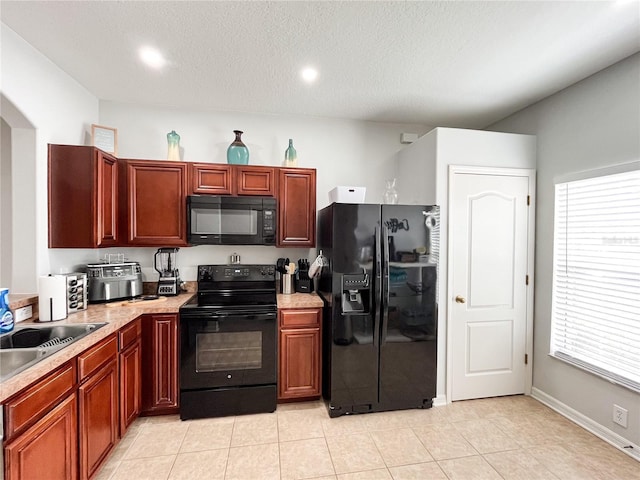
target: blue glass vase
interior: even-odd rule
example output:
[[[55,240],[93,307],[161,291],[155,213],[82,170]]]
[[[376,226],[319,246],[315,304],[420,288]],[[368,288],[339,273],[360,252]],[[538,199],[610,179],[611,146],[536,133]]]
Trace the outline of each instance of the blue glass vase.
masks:
[[[234,130],[235,139],[230,145],[227,150],[227,162],[230,164],[247,165],[249,161],[249,151],[245,144],[241,141],[241,136],[243,132],[238,130]]]

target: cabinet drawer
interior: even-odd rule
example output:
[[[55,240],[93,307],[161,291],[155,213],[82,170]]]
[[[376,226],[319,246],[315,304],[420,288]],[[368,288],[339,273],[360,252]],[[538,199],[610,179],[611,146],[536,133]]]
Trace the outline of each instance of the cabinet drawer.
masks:
[[[35,422],[75,388],[76,380],[76,366],[74,361],[72,360],[40,381],[20,393],[5,403],[5,413],[7,433],[7,440]]]
[[[116,335],[114,334],[99,344],[77,356],[78,362],[78,369],[79,381],[83,382],[87,377],[107,363],[115,358],[118,352]]]
[[[119,350],[121,351],[126,349],[130,345],[134,343],[141,335],[141,324],[139,319],[122,328],[119,332]]]
[[[280,325],[282,328],[303,327],[317,327],[320,325],[321,309],[317,308],[313,308],[309,309],[296,309],[280,310]]]

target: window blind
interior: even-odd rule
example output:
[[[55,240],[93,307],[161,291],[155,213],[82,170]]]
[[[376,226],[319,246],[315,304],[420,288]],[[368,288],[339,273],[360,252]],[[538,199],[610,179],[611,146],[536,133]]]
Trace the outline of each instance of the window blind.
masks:
[[[634,390],[640,392],[640,170],[557,184],[555,190],[554,246],[552,312],[551,354],[561,359]]]

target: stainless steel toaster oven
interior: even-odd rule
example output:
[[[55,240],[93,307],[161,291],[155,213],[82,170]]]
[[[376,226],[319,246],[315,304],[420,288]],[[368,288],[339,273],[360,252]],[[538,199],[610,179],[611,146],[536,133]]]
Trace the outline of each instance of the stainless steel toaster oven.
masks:
[[[140,266],[138,262],[124,262],[120,263],[107,263],[91,264],[87,265],[88,285],[88,299],[89,303],[107,302],[116,300],[133,298],[142,295],[142,278]]]

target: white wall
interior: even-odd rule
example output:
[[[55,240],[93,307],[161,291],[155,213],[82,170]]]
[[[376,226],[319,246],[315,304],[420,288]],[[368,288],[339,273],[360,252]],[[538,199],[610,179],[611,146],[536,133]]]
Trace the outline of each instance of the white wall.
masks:
[[[436,128],[399,152],[397,156],[397,169],[399,202],[413,204],[436,204],[440,206],[440,216],[441,220],[440,233],[439,293],[437,394],[439,403],[446,401],[447,357],[447,324],[448,306],[452,295],[447,293],[448,277],[447,267],[448,249],[448,174],[450,165],[477,166],[536,169],[536,136],[450,128]]]
[[[12,200],[11,195],[12,191],[11,172],[11,129],[4,120],[0,117],[0,286],[10,286],[12,277],[12,216]]]
[[[640,395],[549,357],[553,240],[554,183],[557,178],[570,173],[600,168],[640,160],[640,54],[636,54],[562,91],[491,126],[492,130],[536,134],[538,142],[535,308],[534,329],[534,388],[635,444],[640,446]],[[629,425],[626,430],[612,422],[612,405],[615,403],[629,410]]]
[[[328,192],[337,185],[365,186],[367,190],[365,202],[381,203],[386,179],[395,176],[394,156],[402,147],[400,136],[402,132],[425,133],[430,127],[418,125],[378,123],[325,118],[264,115],[233,112],[208,112],[161,107],[148,107],[101,100],[99,124],[118,129],[118,156],[122,158],[167,159],[167,133],[174,129],[180,136],[181,159],[187,161],[213,163],[226,163],[226,149],[234,138],[233,129],[245,131],[242,137],[250,152],[249,164],[282,166],[289,138],[293,139],[298,155],[298,167],[317,169],[317,209],[329,205]],[[198,246],[182,248],[179,253],[178,262],[183,280],[196,280],[196,265],[206,263],[226,263],[232,253],[237,252],[245,263],[274,263],[280,257],[314,259],[316,254],[315,249],[238,246]],[[140,261],[146,281],[157,281],[157,274],[153,269],[153,256],[155,248],[116,248],[105,250],[52,251],[52,270],[65,269],[77,258],[96,260],[98,256],[111,252],[125,252],[130,260]]]
[[[385,179],[393,175],[392,157],[402,146],[399,141],[402,132],[423,134],[431,128],[422,125],[388,124],[310,117],[293,117],[227,112],[207,112],[166,108],[152,108],[109,102],[101,102],[4,24],[0,24],[2,45],[2,94],[34,128],[33,156],[24,161],[19,153],[12,173],[21,179],[20,218],[25,230],[16,233],[23,241],[14,243],[13,257],[20,259],[21,281],[11,286],[13,292],[36,292],[37,275],[75,270],[78,266],[98,260],[106,253],[124,252],[130,259],[141,261],[146,280],[155,281],[157,277],[151,265],[156,248],[102,249],[47,249],[47,143],[90,144],[90,124],[95,123],[118,128],[118,155],[123,158],[165,159],[167,154],[166,133],[175,129],[181,136],[182,160],[226,163],[226,149],[233,139],[232,129],[242,129],[246,132],[243,138],[251,152],[250,163],[260,165],[281,165],[289,138],[293,138],[298,154],[298,166],[317,168],[317,208],[328,205],[327,192],[336,185],[367,186],[367,202],[381,202]],[[195,266],[201,263],[223,263],[236,251],[241,254],[243,262],[273,262],[280,256],[311,258],[315,256],[315,249],[278,249],[266,247],[221,247],[199,246],[181,249],[178,257],[184,280],[195,280]]]
[[[2,79],[2,117],[12,129],[12,172],[14,220],[12,256],[20,267],[18,272],[14,267],[11,289],[12,293],[32,293],[37,291],[37,275],[50,273],[50,261],[47,241],[47,143],[84,144],[91,123],[96,123],[98,118],[98,100],[85,89],[5,25],[0,23],[2,51],[1,61]],[[18,116],[22,117],[29,126],[12,124]],[[20,115],[9,115],[13,108]]]

